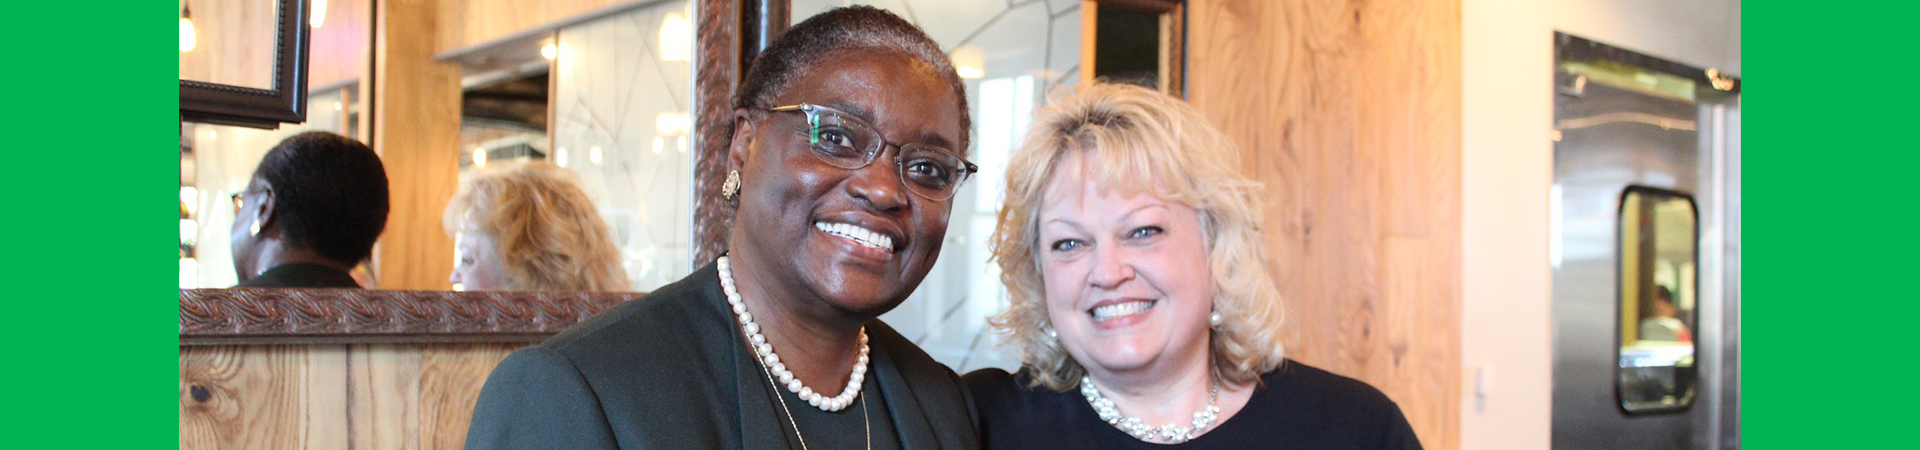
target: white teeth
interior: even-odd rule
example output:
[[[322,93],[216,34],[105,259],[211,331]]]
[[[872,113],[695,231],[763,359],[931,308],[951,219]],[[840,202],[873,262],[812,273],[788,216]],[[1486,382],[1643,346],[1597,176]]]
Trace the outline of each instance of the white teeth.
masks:
[[[892,238],[884,234],[850,224],[844,223],[836,223],[816,222],[816,228],[827,233],[847,238],[869,247],[890,251],[894,248]]]
[[[1150,301],[1140,300],[1102,306],[1093,309],[1092,314],[1095,321],[1103,321],[1126,316],[1142,313],[1152,308],[1155,302]]]

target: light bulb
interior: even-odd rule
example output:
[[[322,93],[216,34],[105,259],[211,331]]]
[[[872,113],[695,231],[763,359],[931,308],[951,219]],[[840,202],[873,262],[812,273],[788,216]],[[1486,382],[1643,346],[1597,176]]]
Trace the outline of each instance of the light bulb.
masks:
[[[589,150],[589,159],[592,164],[596,165],[600,165],[602,161],[602,149],[598,146],[592,146]]]
[[[487,163],[487,155],[484,149],[476,146],[472,153],[472,160],[475,167],[484,169]]]
[[[190,18],[182,16],[179,20],[179,52],[183,53],[192,51],[195,47],[197,43],[197,34],[193,23]]]
[[[322,27],[326,17],[328,0],[312,0],[310,10],[311,17],[310,22],[311,27],[316,28]]]
[[[547,43],[541,47],[540,52],[541,56],[546,59],[551,61],[557,59],[558,49],[555,43]]]
[[[685,15],[678,12],[672,12],[665,15],[660,26],[659,37],[659,53],[661,61],[690,61],[693,51],[694,28],[691,22]]]

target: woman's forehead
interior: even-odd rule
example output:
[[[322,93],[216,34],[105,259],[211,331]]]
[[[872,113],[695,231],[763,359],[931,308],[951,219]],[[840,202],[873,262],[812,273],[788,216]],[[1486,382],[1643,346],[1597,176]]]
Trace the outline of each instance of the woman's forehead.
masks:
[[[809,103],[830,107],[853,115],[882,129],[892,139],[911,137],[916,142],[952,147],[966,131],[960,129],[960,107],[954,89],[926,64],[906,53],[868,49],[856,49],[832,53],[803,69],[799,78],[776,96],[775,106]],[[904,131],[908,136],[892,135]]]

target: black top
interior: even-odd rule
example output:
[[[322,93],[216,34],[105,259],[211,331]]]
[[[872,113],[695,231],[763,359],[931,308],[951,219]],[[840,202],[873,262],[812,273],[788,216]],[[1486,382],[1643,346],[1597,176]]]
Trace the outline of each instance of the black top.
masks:
[[[350,274],[324,265],[308,263],[290,263],[276,266],[234,287],[241,288],[261,288],[268,287],[291,288],[362,288]]]
[[[493,370],[478,399],[466,443],[467,449],[662,449],[802,448],[793,431],[796,422],[810,449],[865,448],[867,425],[872,427],[874,449],[977,449],[977,430],[971,404],[958,377],[878,319],[868,326],[870,367],[862,401],[872,422],[864,424],[860,403],[829,414],[770,384],[743,338],[720,289],[716,268],[711,263],[686,278],[612,308],[543,343],[512,353]],[[784,412],[775,395],[788,400]],[[785,410],[795,415],[791,424]]]
[[[1101,420],[1077,388],[1061,394],[1042,387],[1028,387],[1025,371],[1016,376],[995,368],[976,371],[964,376],[981,415],[983,444],[991,450],[1022,449],[1058,450],[1088,448],[1117,449],[1418,449],[1422,448],[1398,406],[1378,390],[1362,382],[1289,360],[1278,369],[1263,376],[1266,385],[1257,388],[1243,409],[1195,439],[1176,445],[1145,443]]]

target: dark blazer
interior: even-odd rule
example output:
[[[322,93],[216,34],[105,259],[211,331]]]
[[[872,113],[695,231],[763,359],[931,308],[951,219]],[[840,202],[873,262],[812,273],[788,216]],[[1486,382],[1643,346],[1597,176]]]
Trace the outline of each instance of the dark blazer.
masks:
[[[686,448],[691,449],[800,448],[769,392],[770,385],[755,368],[756,360],[741,338],[721,290],[714,264],[709,264],[684,279],[610,309],[541,344],[514,352],[495,368],[478,399],[466,444],[468,450],[541,448],[588,449]],[[979,447],[973,406],[957,375],[937,362],[878,319],[868,329],[872,375],[892,416],[891,421],[905,449],[973,449]]]
[[[276,266],[234,287],[239,288],[260,288],[269,287],[292,288],[362,288],[349,273],[319,264],[301,263],[290,263]]]

